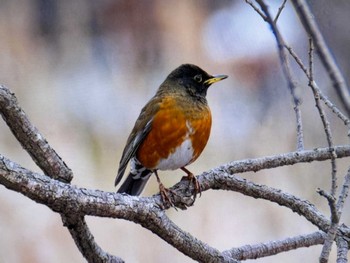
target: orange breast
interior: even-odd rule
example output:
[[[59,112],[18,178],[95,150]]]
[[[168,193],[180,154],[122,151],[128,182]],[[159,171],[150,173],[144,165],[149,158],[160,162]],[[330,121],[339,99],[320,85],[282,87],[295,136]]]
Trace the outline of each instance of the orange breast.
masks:
[[[190,138],[192,142],[193,156],[191,160],[189,160],[188,164],[196,160],[203,150],[209,138],[211,126],[211,114],[207,105],[200,105],[200,107],[189,107],[189,105],[183,105],[179,108],[179,104],[176,100],[167,98],[163,100],[160,108],[153,120],[151,130],[140,146],[136,154],[137,158],[144,167],[151,169],[157,169],[157,165],[161,159],[167,159],[171,154],[175,152],[176,148],[181,145],[185,139]]]

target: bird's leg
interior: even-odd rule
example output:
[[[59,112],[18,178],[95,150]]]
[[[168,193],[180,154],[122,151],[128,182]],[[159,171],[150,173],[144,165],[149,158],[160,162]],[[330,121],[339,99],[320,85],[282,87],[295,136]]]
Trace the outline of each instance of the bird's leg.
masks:
[[[201,197],[201,189],[199,183],[197,179],[189,170],[184,167],[181,167],[181,171],[182,169],[187,175],[188,176],[184,178],[190,181],[189,182],[193,184],[194,188],[194,200],[195,200],[198,193],[199,193]]]
[[[173,194],[175,193],[171,190],[165,187],[160,180],[159,176],[158,175],[157,170],[154,170],[155,176],[156,174],[157,181],[159,185],[159,188],[161,196],[163,203],[167,203],[171,206],[175,207],[174,204],[171,199],[169,195],[169,192]]]

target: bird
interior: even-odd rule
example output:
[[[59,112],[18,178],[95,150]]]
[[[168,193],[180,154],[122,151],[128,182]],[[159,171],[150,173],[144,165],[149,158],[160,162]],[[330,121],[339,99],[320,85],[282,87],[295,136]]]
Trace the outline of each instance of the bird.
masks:
[[[158,171],[180,169],[186,173],[186,177],[194,186],[194,200],[201,191],[197,178],[186,167],[197,159],[205,147],[209,138],[212,121],[211,112],[206,97],[208,88],[213,84],[227,78],[227,75],[211,75],[196,65],[190,64],[182,64],[171,72],[160,86],[155,94],[142,109],[128,138],[119,163],[118,173],[115,179],[115,187],[119,184],[130,161],[130,172],[117,192],[136,196],[141,194],[150,176],[154,173],[158,183],[162,201],[172,203],[169,194],[169,189],[165,188],[158,175]]]

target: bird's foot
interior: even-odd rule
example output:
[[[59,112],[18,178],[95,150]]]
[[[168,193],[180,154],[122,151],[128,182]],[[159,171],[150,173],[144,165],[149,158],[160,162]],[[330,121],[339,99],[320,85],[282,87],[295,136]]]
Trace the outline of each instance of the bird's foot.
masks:
[[[191,172],[184,168],[182,168],[187,174],[187,176],[185,176],[181,179],[184,180],[188,180],[189,182],[189,187],[192,183],[194,188],[194,192],[193,195],[195,201],[198,193],[201,197],[201,189],[199,183],[197,179]]]
[[[176,195],[176,193],[170,189],[166,188],[162,183],[159,183],[159,188],[162,201],[165,206],[170,206],[176,208],[172,199],[170,195]]]

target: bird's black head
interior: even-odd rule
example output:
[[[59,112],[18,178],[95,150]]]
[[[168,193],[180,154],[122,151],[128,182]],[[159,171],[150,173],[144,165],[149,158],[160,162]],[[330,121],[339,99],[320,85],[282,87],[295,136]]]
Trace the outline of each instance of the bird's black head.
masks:
[[[166,81],[175,82],[178,84],[177,86],[181,88],[185,88],[189,95],[196,97],[205,97],[208,89],[210,85],[214,83],[227,78],[227,75],[217,75],[213,76],[209,74],[197,66],[192,64],[183,64],[171,72],[167,77]]]

